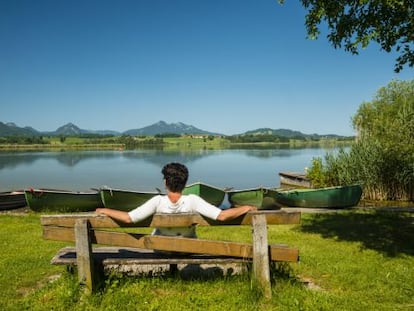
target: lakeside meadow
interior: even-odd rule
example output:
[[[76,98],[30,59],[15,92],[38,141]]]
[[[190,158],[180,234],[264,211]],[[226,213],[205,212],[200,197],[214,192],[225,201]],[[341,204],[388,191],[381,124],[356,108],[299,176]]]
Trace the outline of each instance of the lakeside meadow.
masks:
[[[410,310],[414,308],[414,244],[411,239],[414,235],[413,213],[360,208],[328,213],[303,213],[301,225],[270,225],[268,231],[270,244],[284,243],[300,249],[300,263],[278,265],[272,268],[272,300],[265,300],[252,290],[248,275],[231,276],[209,275],[200,276],[195,275],[189,279],[182,276],[163,275],[155,277],[108,275],[102,289],[89,297],[77,283],[77,275],[66,270],[64,266],[54,266],[49,263],[54,254],[69,243],[42,240],[39,214],[28,211],[0,213],[0,233],[2,237],[2,253],[0,261],[0,309],[5,310],[192,310],[386,310]],[[232,228],[226,227],[199,228],[199,238],[222,239],[244,242],[249,242],[251,228],[244,227]]]
[[[108,274],[100,290],[88,296],[78,284],[76,271],[71,271],[62,266],[51,265],[50,260],[62,247],[74,245],[70,243],[43,240],[40,223],[41,214],[25,209],[0,213],[0,233],[2,237],[2,254],[0,258],[0,310],[23,310],[224,310],[414,310],[414,242],[414,216],[412,202],[404,208],[397,202],[391,202],[393,208],[386,208],[376,202],[373,208],[364,203],[358,207],[335,211],[302,212],[301,225],[268,225],[269,244],[285,244],[300,249],[300,263],[277,264],[272,267],[272,298],[268,301],[253,289],[248,273],[240,275],[199,274],[189,275],[129,276],[116,273]],[[240,148],[240,143],[224,141],[218,138],[163,138],[162,150],[204,149],[213,150]],[[93,149],[121,149],[128,148],[126,143],[118,144],[111,141],[101,142],[69,137],[63,141],[54,137],[53,148],[58,151]],[[200,239],[222,239],[240,242],[251,242],[250,227],[217,227],[205,229],[201,227],[198,231]],[[318,144],[321,148],[321,142],[290,142],[288,147]],[[351,145],[352,141],[344,142],[325,141],[323,146]],[[252,144],[255,149],[273,147],[270,142]],[[23,144],[13,151],[30,150],[34,145]],[[39,144],[39,151],[48,150],[49,145]]]
[[[222,270],[197,268],[173,273],[128,274],[119,270],[108,271],[94,292],[89,292],[79,282],[76,267],[51,264],[51,259],[62,249],[75,243],[47,240],[42,237],[76,240],[80,271],[84,270],[81,260],[90,265],[90,242],[127,245],[126,240],[151,232],[151,228],[112,228],[116,233],[101,232],[92,237],[88,220],[77,221],[74,230],[63,228],[59,222],[49,231],[40,225],[44,210],[26,207],[0,211],[0,311],[67,311],[136,311],[224,310],[229,311],[399,311],[414,310],[414,80],[412,76],[414,65],[414,1],[123,1],[47,1],[2,1],[1,6],[1,67],[3,74],[0,99],[4,107],[0,124],[0,192],[27,198],[20,205],[29,204],[27,189],[38,198],[47,198],[47,189],[64,189],[79,193],[93,188],[95,199],[105,190],[170,190],[160,171],[166,163],[177,162],[185,164],[191,173],[187,183],[201,182],[224,189],[268,188],[266,195],[274,209],[302,212],[300,220],[274,225],[264,223],[262,215],[252,218],[252,226],[214,226],[197,228],[199,239],[252,243],[255,266],[241,273],[223,275]],[[356,186],[360,200],[351,207],[335,209],[343,195],[311,208],[287,207],[270,194],[281,188],[279,172],[301,173],[310,188]],[[252,270],[262,270],[255,264],[266,257],[265,239],[270,243],[299,249],[300,259],[287,262],[271,263],[271,298],[251,276]],[[178,238],[143,237],[141,246],[155,249],[196,252],[196,242]],[[236,243],[202,243],[199,252],[212,254],[214,248],[237,248]],[[186,121],[209,127],[213,133],[181,122],[169,124],[164,121],[136,128],[159,118]],[[52,131],[39,131],[33,128],[62,125],[68,118],[88,128],[100,127],[104,129],[84,130],[70,122]],[[257,128],[240,134],[227,136],[219,133],[241,133],[240,127]],[[228,189],[225,209],[235,204]],[[315,133],[348,133],[350,120],[354,136]],[[314,134],[307,134],[285,129],[291,125]],[[103,200],[92,202],[91,214]],[[128,230],[138,234],[129,236],[120,234]],[[122,132],[104,128],[130,128]],[[262,201],[257,206],[266,208],[270,205]],[[300,196],[298,189],[292,189],[293,196]],[[122,245],[120,253],[129,253]]]

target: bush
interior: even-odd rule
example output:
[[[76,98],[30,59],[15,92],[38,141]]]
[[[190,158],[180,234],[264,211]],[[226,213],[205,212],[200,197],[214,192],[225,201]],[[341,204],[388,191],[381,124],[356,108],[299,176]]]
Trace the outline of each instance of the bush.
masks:
[[[348,152],[342,149],[336,154],[326,154],[323,162],[321,158],[313,159],[312,165],[308,172],[308,176],[315,186],[343,185],[357,183],[361,184],[364,188],[364,198],[376,200],[413,200],[414,176],[414,80],[410,82],[392,81],[388,86],[380,89],[375,99],[370,103],[363,103],[353,119],[353,123],[359,135],[356,141]]]

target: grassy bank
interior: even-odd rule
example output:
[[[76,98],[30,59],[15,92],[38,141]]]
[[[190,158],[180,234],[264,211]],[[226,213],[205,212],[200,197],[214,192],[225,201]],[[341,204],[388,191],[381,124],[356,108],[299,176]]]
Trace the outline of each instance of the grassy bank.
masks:
[[[300,248],[301,260],[299,264],[281,265],[274,270],[273,298],[269,301],[261,301],[251,290],[248,276],[215,277],[190,279],[168,276],[150,278],[109,276],[102,291],[89,297],[84,295],[77,285],[76,278],[63,268],[50,265],[49,261],[56,251],[68,243],[42,240],[38,214],[32,213],[22,215],[0,214],[0,228],[2,252],[0,259],[0,310],[7,310],[201,310],[394,310],[414,310],[414,219],[412,214],[405,213],[364,211],[344,211],[339,213],[303,214],[301,226],[269,226],[269,243],[283,243]],[[249,242],[250,228],[215,227],[211,228],[199,228],[199,237],[204,238],[217,238]]]

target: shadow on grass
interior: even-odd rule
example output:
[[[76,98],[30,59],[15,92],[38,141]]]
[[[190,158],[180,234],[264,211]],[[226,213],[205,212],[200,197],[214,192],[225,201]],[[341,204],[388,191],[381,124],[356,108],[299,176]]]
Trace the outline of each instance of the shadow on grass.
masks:
[[[394,257],[400,254],[414,255],[414,218],[412,214],[381,211],[368,212],[370,213],[354,212],[315,214],[308,218],[302,220],[302,223],[298,230],[303,232],[320,234],[325,238],[335,238],[341,241],[348,241],[361,242],[363,248],[375,250],[387,256]]]

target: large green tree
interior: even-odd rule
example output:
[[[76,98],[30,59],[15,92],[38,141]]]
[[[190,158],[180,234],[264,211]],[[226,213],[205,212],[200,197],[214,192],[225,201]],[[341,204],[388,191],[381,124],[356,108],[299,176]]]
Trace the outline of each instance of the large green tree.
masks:
[[[361,104],[352,121],[355,129],[356,129],[360,140],[374,140],[380,142],[384,149],[402,152],[408,156],[414,156],[414,80],[410,81],[403,81],[393,80],[385,87],[380,88],[372,101]]]
[[[346,0],[342,1],[330,0],[300,0],[307,11],[306,20],[306,26],[309,38],[318,38],[321,32],[320,29],[322,24],[326,23],[329,32],[327,37],[331,44],[336,48],[342,48],[354,54],[358,54],[361,48],[365,48],[370,42],[377,42],[386,53],[395,50],[399,55],[396,60],[395,71],[399,73],[406,64],[410,67],[414,66],[414,0]],[[286,0],[278,0],[282,3]]]

